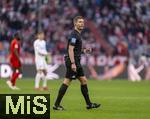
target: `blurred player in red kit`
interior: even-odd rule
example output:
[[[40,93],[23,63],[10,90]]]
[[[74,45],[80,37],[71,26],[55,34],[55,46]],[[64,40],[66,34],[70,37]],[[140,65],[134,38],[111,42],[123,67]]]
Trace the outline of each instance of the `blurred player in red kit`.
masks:
[[[12,72],[13,70],[11,77],[10,76],[10,80],[7,81],[8,86],[12,89],[14,90],[18,90],[20,88],[16,87],[16,81],[18,77],[22,74],[21,66],[20,53],[20,46],[21,48],[20,43],[20,39],[21,41],[19,34],[20,33],[15,33],[14,36],[13,40],[11,41],[10,48],[10,57],[9,57],[11,68],[12,66]]]

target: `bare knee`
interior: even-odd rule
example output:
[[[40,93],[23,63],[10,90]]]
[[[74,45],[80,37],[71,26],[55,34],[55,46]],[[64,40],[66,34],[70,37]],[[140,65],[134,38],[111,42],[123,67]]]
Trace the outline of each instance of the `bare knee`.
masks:
[[[70,85],[71,81],[70,79],[65,78],[63,82],[65,84],[68,86]]]
[[[39,74],[42,74],[43,72],[43,70],[37,70],[38,75]]]
[[[83,85],[87,84],[87,78],[85,77],[80,77],[78,78],[82,86]]]

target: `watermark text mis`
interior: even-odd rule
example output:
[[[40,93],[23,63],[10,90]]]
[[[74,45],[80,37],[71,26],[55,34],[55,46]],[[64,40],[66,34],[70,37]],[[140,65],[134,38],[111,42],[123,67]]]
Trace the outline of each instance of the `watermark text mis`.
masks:
[[[50,95],[48,94],[0,94],[0,115],[1,119],[50,119]]]

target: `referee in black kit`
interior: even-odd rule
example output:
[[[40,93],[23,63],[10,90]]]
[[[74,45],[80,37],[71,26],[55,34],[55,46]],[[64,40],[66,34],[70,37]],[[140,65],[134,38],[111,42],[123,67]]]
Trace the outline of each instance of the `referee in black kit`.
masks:
[[[67,52],[67,56],[66,54],[65,59],[66,69],[67,69],[65,78],[62,85],[61,86],[59,90],[57,98],[53,107],[54,110],[64,110],[64,109],[60,104],[61,101],[66,91],[72,80],[76,79],[76,78],[80,81],[81,85],[81,89],[82,95],[83,95],[87,105],[86,108],[89,109],[96,108],[100,107],[100,104],[94,103],[91,102],[89,97],[87,83],[87,79],[84,74],[82,67],[80,63],[81,55],[82,51],[83,53],[87,53],[91,52],[91,50],[90,48],[86,49],[82,49],[81,31],[84,29],[84,18],[82,16],[78,16],[73,19],[74,27],[74,29],[68,39]]]

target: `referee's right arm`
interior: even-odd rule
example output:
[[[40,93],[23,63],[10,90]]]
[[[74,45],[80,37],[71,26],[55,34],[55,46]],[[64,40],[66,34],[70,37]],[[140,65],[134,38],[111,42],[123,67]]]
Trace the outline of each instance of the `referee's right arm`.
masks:
[[[76,68],[74,56],[74,46],[73,45],[69,45],[68,54],[69,52],[69,57],[71,61],[71,66],[72,70],[76,72]]]

